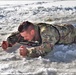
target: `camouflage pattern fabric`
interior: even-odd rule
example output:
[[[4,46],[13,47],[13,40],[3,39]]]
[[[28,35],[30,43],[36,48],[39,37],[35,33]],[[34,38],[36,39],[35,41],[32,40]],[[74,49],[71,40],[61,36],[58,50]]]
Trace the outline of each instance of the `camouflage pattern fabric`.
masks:
[[[74,31],[76,31],[74,26],[70,24],[62,24],[60,25],[55,25],[55,26],[58,30],[60,34],[60,39],[59,44],[69,44],[73,43],[75,38],[74,37],[76,36],[76,32]]]
[[[40,30],[41,34],[40,32],[42,39],[42,44],[40,46],[36,47],[32,48],[34,49],[28,50],[29,52],[28,56],[33,57],[39,56],[43,56],[52,51],[50,50],[53,50],[53,46],[56,44],[70,44],[75,42],[76,40],[76,31],[74,27],[72,26],[74,25],[66,24],[61,25],[63,24],[59,25],[51,25],[44,23],[40,23],[36,25],[40,26],[41,32]]]

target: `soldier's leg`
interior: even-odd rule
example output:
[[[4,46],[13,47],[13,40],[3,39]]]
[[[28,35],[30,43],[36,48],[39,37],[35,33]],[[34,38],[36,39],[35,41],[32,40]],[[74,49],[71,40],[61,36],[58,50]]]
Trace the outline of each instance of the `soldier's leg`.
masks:
[[[69,31],[69,34],[67,38],[70,42],[68,43],[76,43],[76,29],[73,25],[69,24],[67,25],[66,25]]]
[[[75,34],[74,39],[74,43],[76,43],[76,28],[75,26],[74,31]]]
[[[70,24],[63,24],[55,26],[58,28],[60,35],[60,39],[59,44],[70,44],[74,42],[75,35],[76,35],[74,26]]]
[[[75,40],[76,34],[76,29],[73,25],[69,24],[67,26],[69,30],[69,34],[67,39],[69,39],[70,43],[75,43],[76,39]]]

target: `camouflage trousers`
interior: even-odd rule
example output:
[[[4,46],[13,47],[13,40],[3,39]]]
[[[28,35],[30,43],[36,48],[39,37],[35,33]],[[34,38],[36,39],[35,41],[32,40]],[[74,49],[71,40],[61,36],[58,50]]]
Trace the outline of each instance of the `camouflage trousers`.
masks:
[[[76,29],[73,25],[69,24],[63,24],[65,25],[62,24],[60,25],[55,25],[55,26],[58,30],[59,31],[60,39],[58,43],[61,44],[67,44],[76,43]]]

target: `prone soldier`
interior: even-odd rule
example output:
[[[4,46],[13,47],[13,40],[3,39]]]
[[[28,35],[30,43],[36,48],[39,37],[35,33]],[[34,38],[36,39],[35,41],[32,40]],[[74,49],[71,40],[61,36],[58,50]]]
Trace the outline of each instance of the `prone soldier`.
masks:
[[[43,23],[34,24],[30,22],[26,21],[22,23],[21,23],[19,27],[18,28],[18,32],[14,33],[7,38],[7,41],[3,41],[2,46],[3,49],[8,49],[6,48],[11,47],[15,44],[18,43],[22,44],[26,44],[34,48],[32,49],[30,49],[30,50],[23,46],[20,46],[19,51],[20,49],[20,55],[24,57],[26,57],[24,56],[33,57],[44,56],[52,50],[53,50],[53,46],[56,44],[69,44],[76,43],[76,29],[73,25],[69,24],[52,25],[51,24]]]

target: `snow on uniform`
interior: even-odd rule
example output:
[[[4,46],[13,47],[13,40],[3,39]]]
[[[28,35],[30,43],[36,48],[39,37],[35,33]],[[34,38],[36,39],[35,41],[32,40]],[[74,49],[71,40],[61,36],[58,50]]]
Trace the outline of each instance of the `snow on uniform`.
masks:
[[[39,56],[43,56],[50,52],[52,49],[53,51],[53,46],[56,44],[69,44],[74,42],[75,39],[76,41],[75,36],[76,38],[75,28],[72,26],[74,25],[66,24],[61,25],[63,24],[59,25],[52,25],[44,23],[40,23],[36,25],[40,26],[40,33],[42,40],[42,44],[39,46],[34,47],[31,49],[30,50],[28,49],[29,52],[27,56],[34,57]],[[37,26],[36,29],[37,31]]]

